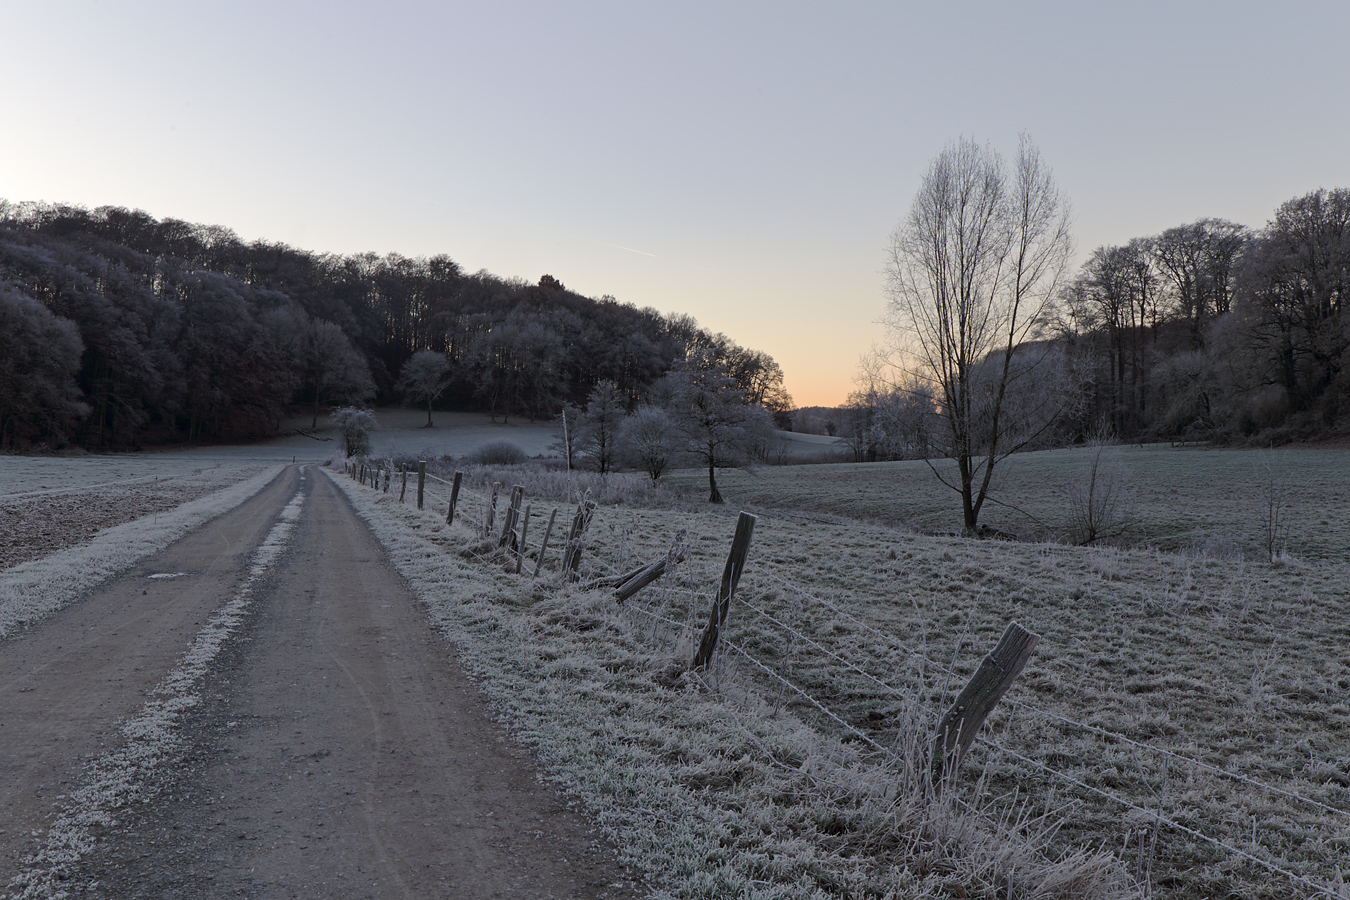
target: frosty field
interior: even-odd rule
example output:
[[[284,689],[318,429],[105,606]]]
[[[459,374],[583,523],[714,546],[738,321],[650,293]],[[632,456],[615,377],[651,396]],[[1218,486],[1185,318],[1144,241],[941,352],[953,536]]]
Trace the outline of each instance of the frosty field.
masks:
[[[480,533],[485,496],[466,487],[455,526],[447,527],[438,485],[423,511],[333,473],[505,717],[580,805],[604,827],[656,898],[896,897],[1350,897],[1344,881],[1350,856],[1350,538],[1350,453],[1318,448],[1267,452],[1127,447],[1113,461],[1132,497],[1131,523],[1121,545],[1075,547],[1053,542],[976,541],[941,535],[957,522],[953,499],[921,463],[776,467],[718,473],[728,506],[701,503],[707,473],[680,472],[670,479],[686,499],[624,487],[629,476],[612,476],[587,542],[581,580],[621,572],[662,555],[683,529],[690,560],[621,607],[603,589],[586,592],[557,583],[557,532],[538,581],[528,554],[522,577]],[[1042,636],[1035,653],[942,798],[926,795],[912,764],[937,718],[1011,620]],[[221,450],[219,468],[200,469],[209,451],[91,461],[0,458],[0,471],[30,499],[78,483],[106,492],[159,472],[187,479],[247,472],[246,447]],[[1002,530],[1053,535],[1067,527],[1066,492],[1087,466],[1083,450],[1057,450],[1013,459],[1001,484],[1005,506],[989,507],[984,520]],[[709,672],[684,672],[721,571],[739,508],[759,515],[749,559],[725,632],[726,648]],[[522,467],[479,476],[527,486],[530,554],[536,553],[550,510],[569,520],[582,480]],[[1262,548],[1263,518],[1273,495],[1282,503],[1281,552],[1272,564]],[[481,440],[483,423],[455,438],[448,418],[444,446]],[[422,438],[413,426],[384,432],[392,442]]]
[[[912,509],[915,495],[927,497],[929,516],[947,515],[910,468],[899,490],[885,488],[904,466],[822,466],[725,473],[729,508],[679,502],[662,508],[606,507],[597,512],[584,580],[657,558],[683,528],[692,554],[679,578],[617,609],[601,590],[587,595],[492,575],[504,597],[490,602],[478,587],[467,598],[444,580],[438,559],[464,558],[476,542],[463,523],[481,521],[482,497],[465,498],[456,527],[443,528],[443,506],[417,517],[385,496],[351,488],[360,503],[402,524],[411,580],[425,580],[432,608],[483,656],[485,679],[508,678],[498,699],[531,723],[543,754],[578,715],[602,736],[562,774],[629,840],[703,857],[702,864],[678,863],[654,848],[638,854],[653,870],[682,865],[718,874],[720,887],[668,887],[672,896],[810,896],[810,890],[787,888],[808,860],[823,896],[1007,896],[1105,896],[1143,894],[1190,898],[1344,896],[1341,864],[1350,850],[1350,594],[1345,563],[1302,558],[1335,547],[1337,525],[1311,530],[1330,539],[1303,545],[1291,524],[1287,553],[1274,562],[1235,551],[1251,495],[1261,490],[1258,453],[1137,450],[1134,461],[1151,475],[1136,512],[1138,534],[1170,534],[1183,551],[971,540],[922,534],[878,521]],[[1037,651],[972,752],[955,795],[981,814],[915,825],[892,751],[919,722],[933,722],[1011,620],[1042,636]],[[673,659],[687,661],[725,557],[737,507],[759,513],[751,554],[725,633],[733,645],[707,684],[727,704],[711,724],[658,728],[651,719],[691,714],[690,700],[650,698],[650,678]],[[731,823],[734,837],[654,830],[633,838],[646,803],[612,781],[617,758],[659,784],[696,786],[697,820]],[[1287,451],[1296,511],[1340,497],[1344,463],[1335,451]],[[1075,454],[1059,450],[1024,462],[1019,477],[1045,489],[1024,499],[1048,516]],[[552,499],[537,493],[531,533],[535,544]],[[970,839],[963,856],[934,836],[945,828]],[[1029,858],[1063,860],[1064,870],[1036,873]],[[1002,837],[974,837],[1022,815]],[[704,484],[698,473],[680,474],[696,497]],[[1105,849],[1115,863],[1073,856]],[[526,470],[496,479],[532,484]],[[1007,859],[989,863],[990,841]]]

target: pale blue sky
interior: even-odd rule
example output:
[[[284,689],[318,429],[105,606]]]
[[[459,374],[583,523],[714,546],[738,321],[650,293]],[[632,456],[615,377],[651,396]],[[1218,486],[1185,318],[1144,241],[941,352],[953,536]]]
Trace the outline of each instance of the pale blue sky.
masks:
[[[883,253],[889,234],[908,207],[929,159],[962,134],[1014,153],[1019,131],[1031,134],[1074,205],[1078,254],[1211,215],[1260,227],[1280,202],[1318,187],[1350,187],[1350,2],[1214,3],[1159,2],[739,3],[122,2],[0,1],[0,198],[133,207],[319,251],[452,255],[464,268],[535,280],[548,272],[582,293],[694,315],[706,326],[777,358],[800,405],[842,403],[862,353],[881,337]]]

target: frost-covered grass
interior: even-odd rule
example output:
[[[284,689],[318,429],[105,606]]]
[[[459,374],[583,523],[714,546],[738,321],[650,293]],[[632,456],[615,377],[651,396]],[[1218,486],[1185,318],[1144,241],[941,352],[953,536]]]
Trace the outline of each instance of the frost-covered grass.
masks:
[[[1296,559],[1335,561],[1350,560],[1350,449],[1280,448],[1273,450],[1228,450],[1125,445],[1107,450],[1108,467],[1119,474],[1129,510],[1125,543],[1217,555],[1264,556],[1264,530],[1271,493],[1280,496],[1284,529],[1277,543]],[[961,526],[959,495],[939,483],[923,460],[902,462],[724,470],[718,482],[729,503],[806,512],[829,513],[902,525],[924,532],[956,532]],[[981,514],[981,522],[1001,530],[1036,537],[1061,538],[1073,531],[1069,488],[1085,482],[1091,451],[1077,448],[1019,454],[1008,459],[997,469],[993,498]],[[682,472],[669,478],[672,485],[696,492],[706,489],[706,473]]]
[[[236,506],[251,497],[278,473],[280,466],[266,466],[261,473],[165,513],[159,513],[101,531],[88,543],[0,571],[0,638],[55,611],[94,586],[152,554],[212,518]],[[133,464],[114,472],[139,477],[145,473]],[[107,473],[85,472],[80,476],[90,480],[104,478]],[[54,477],[34,480],[33,485],[62,481]],[[82,460],[51,460],[66,465]],[[3,457],[6,462],[27,458]]]
[[[621,572],[661,555],[682,529],[691,555],[678,577],[616,609],[602,591],[588,596],[499,574],[500,559],[467,528],[445,529],[440,509],[421,514],[339,477],[387,541],[402,542],[402,565],[452,636],[467,646],[494,695],[548,756],[555,742],[580,748],[554,760],[559,778],[601,809],[629,804],[667,828],[685,814],[717,823],[729,810],[740,831],[710,851],[698,835],[661,831],[628,840],[632,860],[655,873],[674,865],[661,846],[681,846],[700,872],[741,872],[718,890],[677,896],[728,896],[760,879],[755,853],[802,854],[833,872],[870,860],[875,872],[900,872],[916,852],[893,853],[889,843],[923,831],[877,813],[895,799],[848,791],[867,781],[861,771],[888,771],[869,741],[891,748],[916,715],[932,723],[1012,620],[1042,636],[1036,654],[986,727],[961,776],[959,798],[989,810],[1025,809],[1057,826],[1038,840],[1051,856],[1107,848],[1126,872],[1171,897],[1302,897],[1337,888],[1350,846],[1350,565],[1108,547],[1081,548],[930,536],[842,516],[762,510],[726,635],[766,667],[729,655],[716,695],[653,691],[649,678],[672,659],[687,661],[734,531],[735,506],[602,507],[595,515],[582,578]],[[798,778],[802,761],[821,758],[838,767],[812,784],[844,784],[832,801],[870,812],[844,815],[801,784],[768,798],[755,792],[785,771],[764,759],[788,764]],[[979,866],[977,851],[963,856],[938,868],[967,878],[960,889],[981,897],[998,878]],[[659,782],[636,788],[602,786],[620,757]],[[830,750],[777,753],[785,735],[815,734]],[[610,813],[616,836],[638,828],[622,811]],[[820,813],[809,830],[789,795]],[[784,829],[802,844],[773,845]],[[829,715],[794,691],[798,688],[830,709]],[[556,568],[557,536],[544,573]],[[1182,827],[1156,825],[1156,812]]]
[[[118,811],[134,802],[148,803],[158,794],[155,771],[172,760],[183,743],[179,728],[184,717],[202,701],[199,690],[214,659],[242,622],[252,599],[252,588],[284,550],[303,505],[303,493],[297,493],[280,514],[280,518],[254,553],[251,568],[235,594],[214,612],[177,664],[151,692],[152,699],[119,729],[124,741],[118,748],[95,759],[46,834],[42,848],[22,863],[21,872],[10,881],[8,897],[18,900],[49,900],[67,897],[74,886],[69,881],[74,865],[95,847],[97,831],[115,826]]]
[[[926,775],[928,735],[922,728],[894,728],[883,739],[885,752],[813,720],[813,708],[789,702],[728,658],[702,675],[684,671],[707,600],[698,596],[711,584],[732,530],[724,511],[603,509],[592,530],[586,577],[622,569],[659,551],[678,528],[686,529],[692,559],[682,573],[621,608],[604,591],[590,592],[517,575],[468,524],[446,527],[440,511],[423,510],[334,474],[421,598],[503,715],[537,751],[553,779],[585,805],[658,898],[973,897],[1110,897],[1130,894],[1120,867],[1099,853],[1048,847],[1057,820],[1010,797],[993,797],[975,782],[952,783],[939,798]]]
[[[39,457],[0,455],[0,501],[68,492],[82,492],[98,488],[117,488],[170,480],[180,481],[201,480],[228,482],[238,480],[244,471],[251,475],[259,463],[252,459],[225,460],[166,453],[64,457]]]

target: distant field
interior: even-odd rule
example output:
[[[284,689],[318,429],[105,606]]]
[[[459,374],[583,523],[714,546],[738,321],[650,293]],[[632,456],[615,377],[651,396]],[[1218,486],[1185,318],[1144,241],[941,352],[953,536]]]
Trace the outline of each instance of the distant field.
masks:
[[[1109,458],[1124,483],[1131,512],[1124,542],[1174,550],[1200,550],[1219,555],[1254,551],[1262,545],[1267,499],[1272,488],[1281,498],[1288,526],[1284,541],[1289,553],[1298,558],[1333,561],[1350,560],[1350,450],[1289,448],[1270,451],[1198,449],[1152,445],[1111,448]],[[961,524],[959,495],[940,484],[923,461],[776,467],[720,471],[719,482],[728,503],[827,513],[881,521],[930,533],[959,531]],[[996,490],[981,516],[983,524],[1020,535],[1052,537],[1068,533],[1072,525],[1068,493],[1072,485],[1084,483],[1090,459],[1087,449],[1064,449],[1016,455],[996,469]],[[676,474],[670,481],[693,492],[706,490],[706,474],[690,470]]]

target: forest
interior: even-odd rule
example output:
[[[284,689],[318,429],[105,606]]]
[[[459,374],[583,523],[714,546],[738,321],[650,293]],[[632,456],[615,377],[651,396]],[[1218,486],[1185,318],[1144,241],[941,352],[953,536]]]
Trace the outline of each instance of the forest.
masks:
[[[1232,445],[1269,446],[1339,437],[1350,431],[1350,324],[1345,305],[1350,284],[1350,189],[1318,190],[1283,203],[1261,230],[1211,217],[1092,251],[1077,271],[1068,273],[1030,339],[1016,349],[1025,373],[1015,378],[1024,394],[1056,391],[1062,399],[1056,419],[1024,447],[1060,446],[1106,435],[1128,441],[1196,441]],[[817,411],[812,417],[846,437],[859,461],[943,456],[938,384],[885,349],[863,360],[848,406],[832,418]],[[1003,411],[1015,421],[1024,398],[1015,398]]]
[[[60,449],[71,444],[96,452],[171,442],[241,440],[273,434],[287,411],[306,410],[316,426],[322,409],[340,405],[430,400],[404,364],[426,350],[444,360],[444,382],[436,385],[434,400],[442,407],[545,420],[584,403],[599,385],[614,385],[623,406],[632,410],[677,362],[696,357],[726,373],[746,403],[762,405],[784,425],[792,404],[783,387],[783,370],[770,356],[700,327],[693,317],[578,295],[547,274],[536,283],[463,270],[449,255],[422,257],[318,254],[264,241],[245,242],[227,228],[154,218],[143,211],[0,201],[0,449]]]

